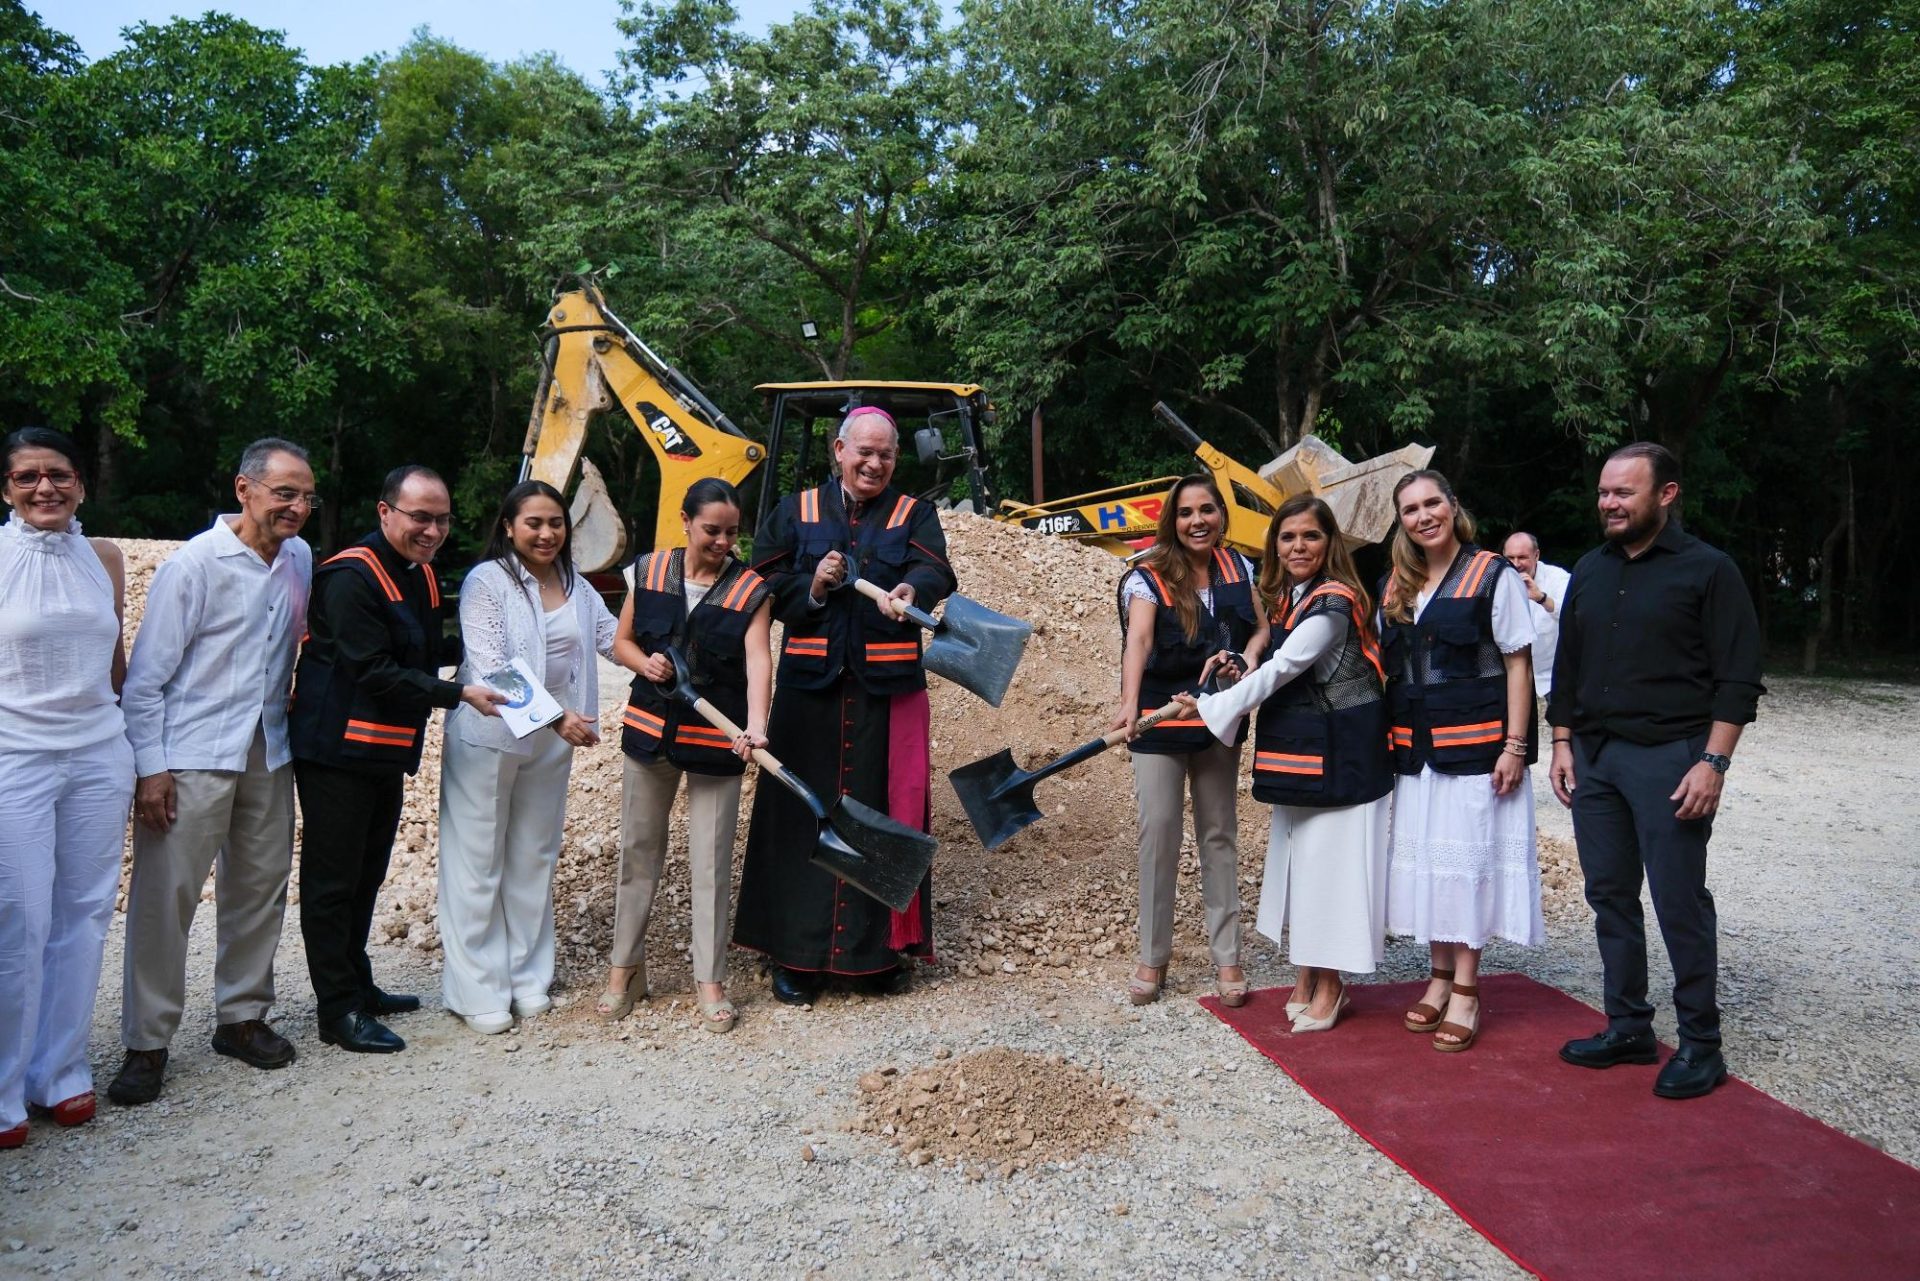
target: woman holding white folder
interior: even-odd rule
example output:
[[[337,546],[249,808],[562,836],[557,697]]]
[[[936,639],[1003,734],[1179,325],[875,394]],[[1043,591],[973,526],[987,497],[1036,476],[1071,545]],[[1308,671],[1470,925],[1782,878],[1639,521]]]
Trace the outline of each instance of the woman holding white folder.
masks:
[[[463,581],[459,609],[465,654],[458,680],[481,683],[519,658],[564,709],[560,719],[517,739],[504,721],[458,707],[447,716],[441,780],[438,921],[444,958],[443,1002],[475,1031],[488,1035],[508,1030],[515,1016],[530,1017],[552,1008],[548,992],[554,971],[552,883],[562,836],[573,748],[596,744],[599,697],[595,653],[611,658],[616,621],[599,596],[574,570],[568,548],[572,522],[559,492],[541,481],[526,481],[507,491],[482,559]]]

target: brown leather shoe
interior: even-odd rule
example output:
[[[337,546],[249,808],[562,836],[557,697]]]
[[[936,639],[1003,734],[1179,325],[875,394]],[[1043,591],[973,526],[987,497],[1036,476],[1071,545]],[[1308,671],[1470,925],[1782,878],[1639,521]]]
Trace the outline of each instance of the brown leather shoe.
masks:
[[[124,1106],[142,1105],[154,1101],[161,1091],[169,1051],[163,1048],[156,1050],[129,1050],[119,1072],[108,1087],[108,1096],[114,1103]]]
[[[296,1048],[261,1019],[219,1025],[212,1037],[211,1044],[214,1052],[236,1058],[259,1069],[277,1069],[291,1064],[296,1058]]]

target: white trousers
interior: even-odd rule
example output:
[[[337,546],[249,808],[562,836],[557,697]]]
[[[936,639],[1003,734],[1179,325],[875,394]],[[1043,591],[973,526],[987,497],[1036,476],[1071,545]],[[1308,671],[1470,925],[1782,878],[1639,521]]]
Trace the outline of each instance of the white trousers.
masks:
[[[87,1049],[106,933],[113,913],[134,782],[133,752],[122,733],[82,749],[0,753],[0,1130],[25,1121],[27,1104],[50,1106],[93,1089]]]
[[[467,743],[456,732],[445,736],[441,785],[437,915],[444,962],[442,992],[445,1008],[466,1015],[506,1012],[513,1000],[528,1001],[546,997],[554,976],[553,880],[562,838],[573,748],[549,728],[532,735],[533,754],[522,757]]]

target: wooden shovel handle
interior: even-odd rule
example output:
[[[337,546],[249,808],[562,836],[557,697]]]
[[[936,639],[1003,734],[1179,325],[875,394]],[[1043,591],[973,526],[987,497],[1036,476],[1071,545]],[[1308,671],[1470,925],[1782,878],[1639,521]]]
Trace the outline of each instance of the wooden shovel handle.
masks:
[[[911,621],[926,629],[939,630],[941,623],[925,611],[892,597],[888,592],[862,577],[855,576],[847,585],[877,603],[891,617],[898,621]]]
[[[1185,709],[1179,702],[1173,702],[1162,707],[1134,722],[1131,728],[1136,735],[1143,733]],[[1115,747],[1127,741],[1128,729],[1113,729],[1100,740],[1109,748]]]
[[[697,698],[694,703],[695,710],[712,725],[727,735],[730,740],[739,738],[745,732],[706,698]],[[779,773],[786,772],[783,764],[769,751],[763,748],[754,748],[751,757],[764,768]]]

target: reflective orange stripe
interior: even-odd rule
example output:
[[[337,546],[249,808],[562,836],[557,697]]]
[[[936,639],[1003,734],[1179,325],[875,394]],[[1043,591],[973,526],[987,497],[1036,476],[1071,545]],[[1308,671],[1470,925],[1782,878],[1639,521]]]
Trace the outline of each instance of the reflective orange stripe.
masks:
[[[1435,747],[1475,745],[1499,740],[1503,735],[1503,724],[1499,720],[1458,726],[1437,727],[1432,730],[1432,740]]]
[[[1324,771],[1324,757],[1303,755],[1261,751],[1256,753],[1255,771],[1274,772],[1301,775],[1322,775]]]
[[[648,554],[645,560],[645,569],[644,586],[646,590],[657,593],[666,591],[669,556],[657,552]]]
[[[1412,731],[1410,726],[1391,726],[1389,733],[1390,740],[1396,744],[1410,747],[1412,742]]]
[[[1472,597],[1476,594],[1481,584],[1496,558],[1492,552],[1480,551],[1475,556],[1473,561],[1464,573],[1460,582],[1452,594],[1456,598]]]
[[[368,547],[354,546],[343,550],[324,563],[330,564],[349,559],[360,561],[371,569],[390,602],[399,604],[405,598],[374,552]]]
[[[1214,552],[1215,563],[1220,575],[1220,582],[1227,584],[1237,583],[1243,580],[1244,576],[1239,566],[1237,558],[1224,549],[1216,548]]]
[[[737,611],[743,608],[747,600],[763,580],[758,574],[750,570],[742,570],[734,586],[720,604],[727,609]]]
[[[915,500],[911,497],[903,494],[899,498],[885,527],[890,530],[901,526],[906,523],[915,504]]]
[[[866,657],[868,662],[914,661],[919,658],[920,651],[918,642],[890,642],[868,643],[866,647]]]
[[[624,725],[650,737],[659,738],[663,736],[665,720],[629,703],[625,709],[623,717]]]
[[[399,726],[349,719],[343,736],[345,740],[380,745],[413,747],[419,733],[415,727]]]
[[[818,523],[820,519],[820,498],[818,489],[810,489],[799,495],[799,520],[803,523]]]
[[[430,565],[422,565],[421,569],[426,581],[430,603],[433,608],[438,609],[441,604],[441,596],[437,581],[437,576]]]
[[[1150,567],[1141,566],[1139,571],[1147,576],[1153,586],[1158,598],[1159,603],[1164,606],[1171,606],[1173,602],[1172,594],[1159,574]]]
[[[683,725],[676,730],[675,741],[689,746],[730,748],[733,742],[721,731],[710,727],[690,726]]]
[[[783,652],[805,657],[823,657],[827,654],[828,642],[826,638],[797,637],[786,639],[783,644]]]

